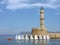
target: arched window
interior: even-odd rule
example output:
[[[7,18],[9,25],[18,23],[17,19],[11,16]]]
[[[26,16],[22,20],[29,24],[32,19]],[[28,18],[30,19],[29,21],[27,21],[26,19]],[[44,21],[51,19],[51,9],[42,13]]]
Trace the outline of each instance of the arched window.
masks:
[[[43,31],[42,29],[41,31]]]

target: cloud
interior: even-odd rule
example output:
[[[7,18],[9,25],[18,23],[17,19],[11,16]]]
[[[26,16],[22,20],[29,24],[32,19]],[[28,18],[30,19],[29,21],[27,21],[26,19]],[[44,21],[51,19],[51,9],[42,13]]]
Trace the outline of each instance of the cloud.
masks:
[[[45,2],[41,0],[40,2],[36,2],[36,0],[3,0],[1,3],[6,3],[6,7],[4,8],[11,10],[21,9],[26,8],[30,8],[41,7],[42,6],[48,8],[60,8],[60,0],[45,0]],[[35,1],[33,4],[32,1]],[[38,1],[40,0],[37,0]],[[42,3],[43,2],[45,3]]]
[[[38,3],[30,4],[25,3],[27,4],[23,3],[22,4],[10,5],[9,5],[5,8],[14,10],[17,9],[28,8],[40,7],[43,6],[43,7],[52,8],[58,8],[54,6],[49,4],[42,4]]]
[[[35,4],[31,4],[32,7],[42,7],[40,6],[52,8],[57,8],[50,4],[46,4],[36,3]]]
[[[0,8],[0,12],[3,12],[2,8],[1,10]]]
[[[1,2],[0,0],[0,4],[5,4],[7,0],[2,0]]]
[[[51,4],[55,3],[57,0],[49,0],[48,2]]]

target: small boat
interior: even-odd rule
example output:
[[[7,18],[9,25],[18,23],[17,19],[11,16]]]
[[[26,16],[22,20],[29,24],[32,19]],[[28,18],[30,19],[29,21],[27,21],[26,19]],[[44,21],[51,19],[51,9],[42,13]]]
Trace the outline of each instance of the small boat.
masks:
[[[39,35],[39,39],[42,39],[42,37],[43,36]]]
[[[47,35],[47,39],[50,39],[49,36],[50,35]]]
[[[28,35],[25,35],[25,39],[28,40],[29,40]]]
[[[13,38],[8,38],[8,40],[13,40]]]
[[[37,40],[38,38],[37,34],[36,36],[35,34],[34,39]]]
[[[30,35],[30,39],[33,39],[33,35]]]
[[[45,36],[44,34],[43,39],[46,39],[46,35]]]

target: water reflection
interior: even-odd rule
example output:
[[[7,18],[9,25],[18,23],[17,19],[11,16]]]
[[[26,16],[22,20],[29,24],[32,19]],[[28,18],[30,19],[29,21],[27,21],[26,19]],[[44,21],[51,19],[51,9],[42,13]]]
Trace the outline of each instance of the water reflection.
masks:
[[[50,40],[22,40],[18,41],[19,40],[15,41],[20,44],[27,45],[48,45],[49,41]]]
[[[20,44],[24,42],[24,40],[16,40],[17,43]]]
[[[47,45],[49,42],[49,40],[35,40],[34,43],[38,45]]]

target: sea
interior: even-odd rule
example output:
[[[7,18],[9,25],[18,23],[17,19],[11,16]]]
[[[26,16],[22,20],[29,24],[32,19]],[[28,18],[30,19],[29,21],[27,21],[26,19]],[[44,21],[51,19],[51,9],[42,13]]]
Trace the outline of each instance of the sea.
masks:
[[[60,39],[56,39],[44,40],[17,40],[15,39],[15,35],[0,35],[0,45],[60,45]],[[8,40],[8,38],[13,38],[13,40]]]

